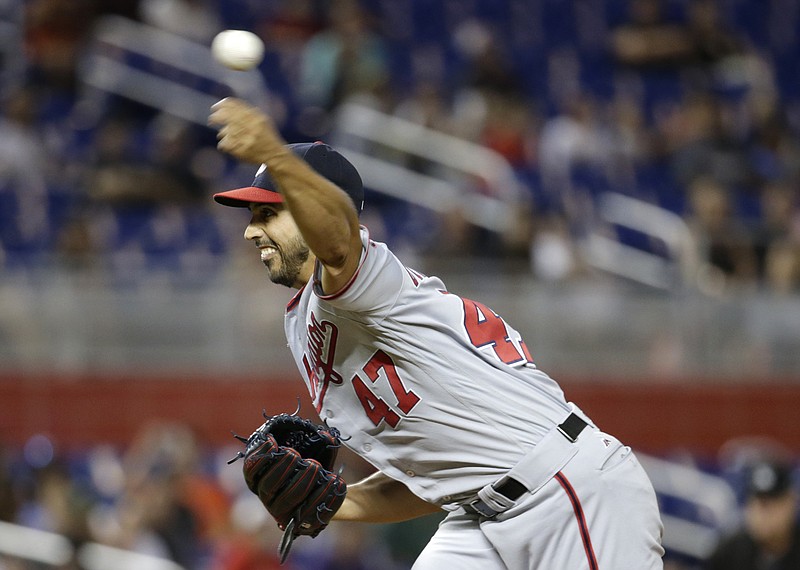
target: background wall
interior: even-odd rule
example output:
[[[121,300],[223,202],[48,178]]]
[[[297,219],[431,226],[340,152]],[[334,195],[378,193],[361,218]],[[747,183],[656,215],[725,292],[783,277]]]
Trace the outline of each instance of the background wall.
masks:
[[[303,415],[314,417],[313,408],[299,381],[293,378],[251,378],[155,377],[127,375],[116,377],[75,377],[5,376],[0,384],[1,444],[19,446],[36,434],[48,434],[66,448],[78,448],[104,443],[122,446],[134,439],[144,419],[178,421],[190,426],[204,444],[215,446],[231,443],[230,430],[247,435],[264,407],[269,414],[295,410],[299,398]],[[733,385],[723,379],[703,379],[697,383],[689,379],[679,386],[650,379],[646,382],[620,382],[606,378],[586,379],[562,378],[561,382],[567,397],[578,403],[600,426],[642,451],[664,456],[683,451],[710,461],[731,438],[762,437],[774,440],[794,450],[800,449],[796,412],[800,403],[800,386],[795,382],[744,382]]]

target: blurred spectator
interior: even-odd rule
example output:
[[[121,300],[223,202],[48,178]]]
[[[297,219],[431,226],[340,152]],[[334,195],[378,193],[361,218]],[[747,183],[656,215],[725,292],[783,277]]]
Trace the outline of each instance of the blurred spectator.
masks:
[[[292,557],[287,560],[285,565],[281,566],[277,554],[278,546],[282,537],[282,533],[256,496],[245,490],[232,507],[225,532],[217,537],[214,541],[208,563],[209,570],[277,570],[281,568],[292,570],[297,568]]]
[[[90,212],[81,211],[70,214],[61,228],[56,239],[56,251],[58,255],[57,261],[60,267],[67,270],[88,271],[98,266],[102,249],[101,238],[95,229],[99,222]]]
[[[662,0],[630,0],[628,21],[613,31],[612,38],[612,52],[619,62],[633,66],[655,66],[673,64],[686,58],[690,51],[688,31],[678,23],[666,19]]]
[[[749,467],[746,477],[747,496],[744,508],[744,523],[741,529],[721,541],[704,566],[704,570],[795,570],[800,568],[800,526],[798,522],[798,495],[793,483],[791,466],[782,462],[770,461],[759,461]]]
[[[602,124],[598,113],[596,101],[588,96],[580,96],[564,104],[558,114],[548,119],[542,127],[538,145],[538,163],[544,191],[552,197],[556,204],[563,205],[565,211],[572,214],[575,207],[574,202],[572,176],[576,168],[590,166],[602,168],[608,159],[610,150],[605,143]]]
[[[384,40],[371,29],[370,16],[357,0],[334,0],[328,7],[328,26],[310,39],[304,49],[298,97],[304,106],[319,108],[328,112],[353,95],[365,95],[381,100],[385,99],[389,80],[388,57]]]
[[[653,163],[657,156],[657,135],[646,123],[642,108],[633,97],[621,93],[606,103],[583,93],[563,102],[557,114],[547,120],[542,127],[538,143],[537,159],[544,190],[555,204],[562,204],[572,216],[576,207],[573,203],[574,175],[580,171],[594,173],[601,182],[619,190],[635,188],[636,184],[635,175],[637,167]]]
[[[439,40],[419,43],[416,36],[424,31],[412,16],[402,20],[408,30],[390,30],[392,44],[375,30],[392,22],[388,6],[351,0],[277,0],[264,6],[242,1],[237,18],[248,14],[282,69],[268,82],[280,88],[286,110],[286,130],[306,136],[323,136],[330,127],[326,114],[354,94],[412,121],[477,142],[496,150],[521,172],[540,209],[557,208],[570,223],[589,221],[590,210],[575,193],[575,169],[589,199],[608,187],[657,198],[700,177],[712,178],[730,189],[732,195],[778,179],[794,182],[800,174],[800,147],[794,127],[798,117],[790,99],[784,99],[778,59],[741,18],[749,3],[671,2],[664,0],[628,0],[628,19],[611,31],[611,50],[597,56],[579,42],[553,42],[544,29],[535,63],[547,69],[520,67],[522,45],[505,20],[465,5],[457,9],[436,0],[430,9],[444,6],[448,21]],[[35,236],[52,215],[37,156],[52,151],[45,163],[74,158],[61,183],[69,193],[77,178],[87,182],[71,194],[78,209],[56,208],[60,217],[50,227],[57,235],[56,246],[71,267],[91,267],[92,254],[121,246],[108,237],[131,228],[116,210],[133,204],[151,206],[168,196],[180,209],[195,198],[204,198],[209,176],[198,175],[195,131],[129,100],[118,108],[126,117],[106,117],[93,140],[90,130],[64,136],[62,126],[78,127],[78,113],[51,103],[64,90],[73,91],[76,58],[96,16],[109,11],[137,17],[157,27],[204,42],[223,25],[226,8],[213,0],[78,0],[34,0],[24,4],[30,88],[19,97],[30,113],[24,122],[8,119],[3,127],[16,142],[21,130],[31,140],[5,144],[6,168],[22,173],[32,191],[15,189],[27,233]],[[478,234],[457,214],[440,222],[455,236],[452,243],[479,243],[491,251],[508,247],[527,249],[530,221],[513,230],[511,240]],[[779,289],[792,290],[796,255],[790,242],[776,239],[771,255],[759,250],[756,276],[772,275]],[[408,62],[414,77],[411,95],[396,106],[390,95],[391,74]],[[606,64],[617,60],[630,69],[612,93],[602,92]],[[180,237],[182,216],[174,210],[159,227],[176,236],[165,249],[187,247],[188,240]],[[138,232],[128,232],[131,256],[151,256],[148,244],[140,248]],[[397,235],[396,239],[414,244],[427,253],[428,239]],[[406,234],[439,225],[426,222],[399,227]],[[415,157],[406,166],[425,173],[431,165]],[[638,177],[640,168],[663,188],[651,189]],[[643,77],[654,69],[662,82],[650,86]],[[97,148],[94,160],[81,161],[85,146]],[[543,81],[528,74],[543,72],[546,78],[541,92],[530,89]],[[554,254],[557,241],[545,239],[549,249],[538,258]],[[7,116],[18,107],[16,95],[8,99]],[[58,110],[59,124],[40,122]],[[545,122],[539,107],[558,111]],[[553,6],[553,12],[569,18],[573,11]],[[662,159],[672,167],[671,176],[663,175]],[[409,41],[408,57],[395,47]],[[677,73],[658,74],[665,67]],[[519,217],[532,215],[523,207]],[[84,192],[91,200],[79,202]]]
[[[686,23],[670,20],[665,14],[664,0],[631,0],[628,21],[614,30],[612,34],[612,52],[620,63],[641,68],[650,68],[701,65],[715,63],[740,51],[739,42],[728,32],[720,21],[715,0],[698,0],[688,3],[688,18]]]
[[[26,490],[28,494],[25,501],[21,504],[16,518],[11,521],[25,526],[59,534],[65,537],[73,548],[72,555],[64,564],[59,566],[59,570],[78,570],[82,568],[74,554],[80,546],[92,539],[89,524],[89,514],[95,499],[71,474],[66,464],[59,458],[48,457],[44,464],[38,465],[31,471],[30,488]]]
[[[254,25],[254,29],[264,41],[269,51],[277,52],[280,62],[281,70],[288,77],[292,85],[299,85],[300,80],[298,76],[301,69],[302,55],[305,45],[310,39],[323,30],[323,19],[319,3],[312,0],[279,0],[266,18]]]
[[[44,177],[48,159],[44,145],[44,141],[37,128],[38,112],[38,99],[36,90],[30,87],[22,87],[4,94],[0,119],[0,184],[13,184],[25,191],[41,196],[45,186]]]
[[[526,170],[535,151],[536,119],[525,93],[523,82],[496,34],[486,23],[471,17],[461,23],[453,34],[452,41],[460,59],[450,77],[436,76],[422,62],[418,62],[418,77],[411,95],[395,107],[394,114],[430,129],[449,134],[482,146],[500,155],[513,170]],[[423,154],[403,156],[405,166],[415,171],[447,179],[459,186],[473,186],[475,192],[514,203],[514,216],[503,235],[483,229],[468,221],[461,209],[455,208],[437,217],[439,235],[447,238],[435,238],[428,253],[440,255],[463,254],[524,260],[527,256],[530,235],[527,191],[506,182],[501,186],[480,176],[466,176],[429,161]],[[416,55],[428,53],[436,61],[436,50],[421,49]]]
[[[523,99],[525,95],[524,85],[520,73],[513,67],[511,55],[502,48],[501,39],[488,26],[477,20],[471,19],[461,24],[455,32],[454,40],[462,56],[466,61],[458,83],[463,86],[476,89],[487,97],[498,97],[504,99]]]
[[[748,159],[756,181],[800,180],[800,142],[795,131],[793,131],[786,107],[782,105],[772,75],[760,71],[770,69],[769,65],[762,60],[754,58],[746,66],[754,72],[747,73],[748,91],[745,103],[746,109],[735,118],[747,128],[748,146]]]
[[[202,530],[200,517],[188,502],[185,493],[190,481],[197,476],[197,448],[193,433],[184,425],[155,423],[145,426],[126,452],[122,463],[125,475],[124,490],[112,509],[96,516],[93,531],[100,541],[118,547],[173,560],[186,568],[195,568],[199,562],[202,549],[201,536]],[[213,518],[203,522],[209,525],[213,524]],[[192,496],[195,501],[201,497]]]
[[[475,19],[469,19],[462,23],[455,31],[453,40],[463,62],[455,75],[454,96],[455,101],[451,123],[455,134],[483,145],[499,153],[514,167],[522,167],[527,161],[532,129],[532,117],[523,82],[519,72],[513,67],[511,55],[503,49],[500,38],[485,24]]]
[[[92,538],[89,528],[88,519],[94,500],[85,489],[78,485],[65,467],[56,462],[41,469],[37,477],[37,499],[44,512],[45,529],[65,536],[76,549]]]
[[[642,107],[634,97],[619,92],[609,104],[607,121],[609,133],[608,139],[615,158],[611,163],[616,171],[621,165],[625,170],[637,164],[652,162],[654,158],[654,139],[655,135],[646,121]]]
[[[537,216],[533,222],[533,234],[530,244],[530,255],[532,271],[536,278],[546,282],[556,282],[565,281],[577,275],[581,270],[580,257],[566,221],[554,212],[549,215]]]
[[[709,177],[727,185],[743,187],[752,181],[752,172],[750,168],[744,143],[730,129],[731,124],[725,120],[724,111],[729,108],[723,105],[719,99],[708,93],[698,92],[689,95],[681,102],[658,118],[657,127],[660,138],[658,145],[670,164],[673,177],[678,183],[685,184],[699,177]]]
[[[95,137],[92,162],[86,172],[87,177],[86,185],[89,197],[100,202],[118,203],[135,202],[154,198],[151,184],[146,183],[144,159],[140,152],[137,157],[135,144],[137,133],[135,122],[124,118],[109,117],[99,125]]]
[[[800,204],[794,187],[788,183],[767,183],[760,191],[760,216],[754,232],[754,239],[758,264],[759,277],[764,283],[767,289],[779,293],[788,293],[800,288]]]
[[[146,126],[122,117],[111,117],[102,123],[96,137],[94,161],[88,173],[87,187],[90,197],[99,203],[136,205],[186,202],[206,197],[204,182],[193,172],[193,158],[196,147],[191,125],[177,119],[163,115],[155,118]],[[148,140],[148,144],[142,144],[142,139]]]
[[[766,279],[768,287],[775,293],[784,294],[797,293],[800,289],[800,245],[797,241],[781,240],[771,245],[766,260]]]
[[[688,21],[686,26],[689,38],[690,51],[688,63],[702,65],[718,63],[731,56],[742,53],[744,49],[742,43],[727,27],[726,23],[722,21],[719,11],[718,0],[694,0],[687,4]]]
[[[23,87],[5,94],[0,117],[0,192],[6,192],[3,207],[8,213],[0,217],[6,225],[0,235],[17,246],[29,243],[46,231],[49,223],[46,205],[48,170],[50,166],[44,139],[37,128],[38,100],[37,91],[29,87]]]
[[[25,46],[29,69],[29,80],[32,85],[71,97],[76,89],[76,73],[79,54],[92,24],[95,14],[94,6],[91,0],[33,0],[25,3]]]
[[[697,178],[688,188],[689,211],[687,221],[700,250],[700,258],[706,262],[706,272],[701,277],[700,286],[708,293],[720,293],[755,283],[756,271],[756,260],[754,248],[750,237],[745,228],[736,217],[729,190],[712,178]]]
[[[395,108],[394,115],[428,128],[453,135],[455,127],[453,123],[449,102],[440,83],[433,80],[422,80],[417,83],[409,97],[402,100]]]

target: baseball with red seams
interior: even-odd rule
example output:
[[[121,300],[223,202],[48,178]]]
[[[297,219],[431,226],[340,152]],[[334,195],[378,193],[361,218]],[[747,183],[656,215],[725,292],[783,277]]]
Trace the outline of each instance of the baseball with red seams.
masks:
[[[216,35],[212,42],[211,48],[214,58],[223,65],[233,70],[244,71],[252,69],[261,63],[264,55],[264,43],[256,34],[245,30],[225,30]]]

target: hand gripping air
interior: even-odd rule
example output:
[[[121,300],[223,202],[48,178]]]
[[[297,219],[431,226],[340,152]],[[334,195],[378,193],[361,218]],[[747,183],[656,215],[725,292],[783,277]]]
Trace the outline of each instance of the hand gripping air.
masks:
[[[244,457],[243,474],[248,488],[255,493],[285,533],[278,552],[282,564],[285,559],[295,537],[303,535],[314,537],[324,530],[343,502],[346,494],[346,485],[340,474],[332,471],[341,442],[338,430],[298,417],[296,414],[263,415],[266,421],[247,439],[237,436],[247,447],[229,462]]]

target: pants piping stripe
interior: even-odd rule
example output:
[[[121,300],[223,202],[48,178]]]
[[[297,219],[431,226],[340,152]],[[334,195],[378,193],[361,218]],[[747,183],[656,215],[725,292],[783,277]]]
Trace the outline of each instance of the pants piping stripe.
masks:
[[[573,508],[578,524],[584,548],[589,565],[589,570],[599,570],[599,568],[592,544],[583,509],[574,489],[564,474],[559,471],[554,477],[564,489],[572,504]]]

